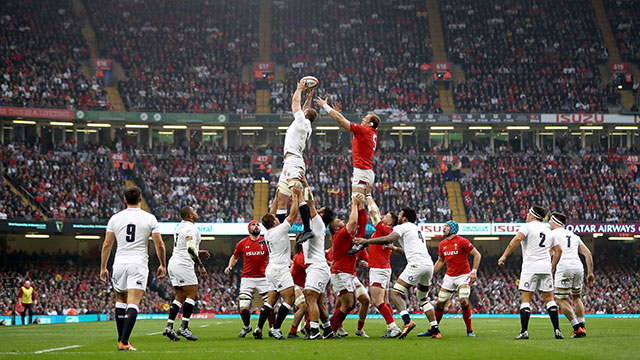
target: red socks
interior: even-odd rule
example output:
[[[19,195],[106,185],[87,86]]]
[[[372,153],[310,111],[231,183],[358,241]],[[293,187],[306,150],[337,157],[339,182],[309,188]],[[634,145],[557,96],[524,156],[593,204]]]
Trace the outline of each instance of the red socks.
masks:
[[[341,311],[336,311],[331,322],[331,328],[334,332],[338,330],[345,319],[347,315]]]
[[[385,320],[387,325],[392,323],[393,322],[394,322],[392,309],[391,309],[390,305],[386,303],[382,303],[377,307],[380,313],[383,317]]]
[[[471,332],[472,331],[471,320],[471,310],[470,306],[466,306],[461,308],[463,316],[464,321],[466,325],[467,331],[467,332]]]
[[[438,323],[439,324],[444,314],[444,309],[438,309],[436,306],[435,311],[436,319]]]
[[[290,333],[295,334],[297,332],[297,328],[296,325],[292,325],[290,331]]]
[[[276,314],[275,316],[274,311],[272,311],[268,317],[268,320],[270,328],[274,326],[273,325],[276,319]]]
[[[358,330],[362,330],[364,326],[365,322],[366,321],[360,320],[358,320],[357,328]]]

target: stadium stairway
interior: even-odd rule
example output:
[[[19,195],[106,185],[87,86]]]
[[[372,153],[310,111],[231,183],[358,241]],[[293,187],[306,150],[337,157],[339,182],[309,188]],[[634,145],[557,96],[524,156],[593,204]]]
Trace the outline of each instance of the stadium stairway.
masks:
[[[271,61],[272,23],[272,0],[260,0],[259,9],[259,41],[258,45],[259,51],[259,61]],[[270,109],[269,102],[270,98],[270,94],[269,90],[259,89],[256,92],[256,109],[257,113],[269,113]]]
[[[447,62],[444,37],[443,35],[441,18],[439,8],[438,0],[426,0],[429,25],[429,30],[434,58],[433,61],[438,62]],[[456,110],[453,101],[452,91],[449,89],[440,89],[439,94],[441,107],[444,113],[452,113]]]
[[[608,62],[608,66],[605,68],[601,68],[601,74],[603,83],[608,84],[611,80],[610,64],[613,63],[623,62],[619,52],[619,50],[602,0],[592,0],[592,7],[594,10],[596,17],[596,22],[601,32],[609,55]],[[627,109],[634,105],[634,98],[632,92],[629,90],[619,91],[621,97],[622,107]]]
[[[144,198],[143,196],[141,207],[143,210],[149,213],[152,213],[150,208]],[[125,183],[125,184],[127,188],[135,186],[137,186],[137,185],[134,181],[130,180],[126,180]]]
[[[253,214],[253,220],[260,221],[263,214],[265,214],[268,212],[269,194],[269,181],[267,180],[254,179],[254,191]]]
[[[35,205],[20,191],[9,181],[6,177],[2,176],[2,181],[9,186],[12,192],[23,200],[25,204],[29,206],[33,211],[37,211],[39,213],[43,220],[48,220],[48,218],[44,213],[41,208]]]
[[[460,184],[458,181],[447,181],[446,186],[448,197],[450,208],[451,206],[453,220],[459,223],[466,223],[467,220],[464,206],[463,197]]]

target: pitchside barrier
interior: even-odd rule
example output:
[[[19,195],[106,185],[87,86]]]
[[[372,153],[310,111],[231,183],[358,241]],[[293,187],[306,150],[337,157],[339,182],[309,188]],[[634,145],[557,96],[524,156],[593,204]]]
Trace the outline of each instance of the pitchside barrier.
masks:
[[[33,319],[39,318],[40,324],[78,323],[83,322],[109,321],[107,314],[92,315],[75,315],[71,316],[59,315],[52,316],[46,315],[35,315]],[[206,314],[193,314],[190,319],[235,319],[240,320],[240,314],[214,314],[208,313]],[[634,318],[632,319],[640,318],[640,314],[586,314],[585,318]],[[501,318],[519,318],[519,314],[473,314],[472,317],[476,319],[481,319],[486,318],[490,319]],[[138,314],[137,320],[167,320],[168,314]],[[0,322],[4,321],[6,326],[15,325],[22,325],[20,316],[15,316],[15,324],[12,323],[12,316],[0,316]],[[445,314],[443,318],[462,318],[462,314]],[[383,317],[379,314],[369,314],[366,319],[382,319]],[[532,314],[531,318],[548,318],[548,314]],[[358,319],[358,314],[351,314],[346,317],[349,319]],[[412,316],[419,318],[425,318],[425,314],[413,314]],[[253,313],[252,318],[258,319],[259,315]],[[294,315],[290,314],[287,318],[292,319]],[[400,319],[399,315],[393,317]]]

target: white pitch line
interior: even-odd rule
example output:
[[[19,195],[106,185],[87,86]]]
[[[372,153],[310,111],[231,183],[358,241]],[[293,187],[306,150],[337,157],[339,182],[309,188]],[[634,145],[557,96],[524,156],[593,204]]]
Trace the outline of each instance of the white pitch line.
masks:
[[[72,346],[67,346],[58,348],[54,348],[36,351],[33,353],[38,354],[39,354],[56,351],[69,349],[81,347],[84,345],[70,345]]]
[[[147,334],[148,336],[161,334],[164,332],[152,332],[154,333],[149,333]]]
[[[204,327],[208,327],[210,325],[206,324],[204,325],[199,326],[202,328]]]

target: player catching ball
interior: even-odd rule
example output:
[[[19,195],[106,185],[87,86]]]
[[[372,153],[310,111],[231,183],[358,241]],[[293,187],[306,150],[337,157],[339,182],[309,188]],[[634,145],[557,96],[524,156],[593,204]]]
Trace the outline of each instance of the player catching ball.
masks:
[[[439,243],[439,255],[438,259],[434,265],[434,275],[446,264],[447,270],[443,280],[436,304],[435,312],[438,323],[441,321],[447,301],[448,301],[456,291],[459,297],[462,312],[467,331],[467,336],[472,337],[476,336],[472,329],[471,322],[471,309],[469,299],[471,288],[470,283],[477,280],[477,272],[481,259],[481,255],[471,242],[465,238],[458,235],[459,227],[456,221],[450,220],[443,226],[443,232],[444,240]],[[469,253],[474,257],[473,269],[470,269],[468,259]],[[432,336],[430,330],[421,333],[417,336]]]

